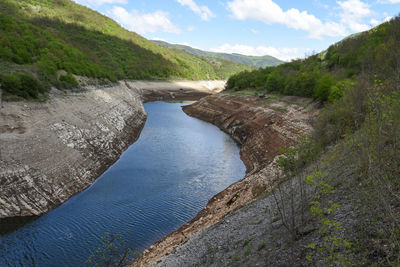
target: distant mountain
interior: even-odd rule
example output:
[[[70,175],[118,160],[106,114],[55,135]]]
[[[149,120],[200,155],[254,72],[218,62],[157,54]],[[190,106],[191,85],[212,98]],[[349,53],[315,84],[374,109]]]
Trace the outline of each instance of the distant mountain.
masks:
[[[85,76],[106,81],[116,81],[122,79],[189,79],[193,80],[206,79],[225,79],[234,74],[246,70],[252,70],[250,66],[222,59],[195,56],[184,51],[162,47],[133,32],[128,31],[111,19],[101,14],[70,0],[0,0],[0,81],[5,94],[16,95],[27,98],[37,98],[40,92],[44,93],[53,86],[59,88],[76,86],[76,81],[73,75]],[[66,75],[59,76],[60,71],[65,71]]]
[[[268,55],[264,56],[248,56],[234,53],[232,54],[211,52],[193,48],[189,46],[177,44],[172,44],[162,41],[156,40],[152,41],[164,47],[178,49],[197,56],[209,57],[227,60],[244,64],[251,66],[262,67],[262,68],[266,67],[279,65],[285,62],[278,59],[274,57]]]

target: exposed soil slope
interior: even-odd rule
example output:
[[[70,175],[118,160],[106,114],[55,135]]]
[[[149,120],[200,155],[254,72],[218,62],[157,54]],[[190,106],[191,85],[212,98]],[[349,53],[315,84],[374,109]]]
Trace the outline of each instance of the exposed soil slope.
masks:
[[[162,100],[195,99],[208,95],[223,88],[224,82],[219,81],[179,82],[127,82],[123,81],[113,86],[101,89],[90,87],[85,88],[84,92],[67,95],[56,90],[51,94],[48,102],[5,102],[0,110],[0,218],[40,215],[56,207],[87,187],[120,157],[121,153],[138,138],[146,119],[146,113],[142,105],[143,101]]]
[[[185,113],[216,125],[229,134],[241,145],[241,157],[247,168],[247,174],[242,180],[232,185],[212,198],[204,209],[191,221],[158,242],[145,251],[142,258],[135,264],[144,265],[153,264],[160,261],[162,257],[175,252],[179,246],[188,241],[193,234],[218,222],[228,214],[242,207],[252,201],[260,194],[271,189],[276,182],[276,174],[277,170],[275,158],[280,154],[279,147],[285,148],[296,143],[298,137],[311,130],[311,120],[316,112],[309,100],[299,98],[287,97],[283,98],[278,101],[257,99],[251,96],[220,94],[204,97],[192,105],[183,107]],[[234,202],[232,198],[236,195]]]

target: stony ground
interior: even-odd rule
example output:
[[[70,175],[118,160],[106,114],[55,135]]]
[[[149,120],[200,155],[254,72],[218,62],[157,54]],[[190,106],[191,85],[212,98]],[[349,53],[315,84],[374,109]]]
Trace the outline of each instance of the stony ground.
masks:
[[[352,239],[359,219],[359,214],[355,208],[357,204],[352,202],[352,190],[341,183],[353,175],[345,163],[338,161],[333,167],[321,166],[330,175],[323,178],[327,182],[335,185],[335,193],[324,199],[322,206],[331,201],[340,205],[338,209],[325,217],[341,224],[341,229],[335,230],[326,234],[321,233],[321,223],[317,216],[311,214],[309,207],[304,213],[304,223],[297,223],[301,226],[297,238],[293,241],[291,234],[285,226],[278,208],[281,204],[282,199],[278,189],[263,196],[237,211],[231,213],[218,223],[200,231],[192,236],[188,241],[178,247],[170,254],[162,258],[149,266],[327,266],[342,266],[343,264],[330,262],[329,257],[345,249],[340,246],[333,246],[323,238],[333,236],[342,241]],[[298,193],[295,198],[295,204],[297,220],[301,214],[299,204],[300,198]],[[308,201],[314,200],[315,192],[315,187],[308,187]],[[349,264],[355,265],[362,264],[349,255],[346,259]],[[290,191],[290,183],[286,182],[279,188],[285,192]],[[295,183],[305,178],[302,176],[290,181]],[[288,210],[290,207],[290,201],[286,200]],[[347,255],[343,253],[339,255]]]

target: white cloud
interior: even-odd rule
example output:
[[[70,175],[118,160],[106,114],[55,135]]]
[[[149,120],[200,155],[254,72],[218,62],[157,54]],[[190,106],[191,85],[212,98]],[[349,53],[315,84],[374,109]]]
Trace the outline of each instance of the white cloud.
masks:
[[[379,21],[375,19],[371,19],[370,22],[370,23],[372,26],[376,26],[376,25],[380,24],[380,21]]]
[[[160,41],[167,42],[165,39],[157,37],[152,38],[153,41]]]
[[[98,5],[99,6],[105,4],[128,4],[128,1],[126,0],[72,0],[75,2],[79,4],[86,5],[90,4],[94,5]]]
[[[183,6],[187,6],[194,12],[200,16],[202,20],[206,20],[206,21],[216,16],[215,15],[207,6],[200,6],[196,4],[193,0],[176,0]]]
[[[309,52],[309,49],[299,48],[279,48],[264,46],[255,46],[257,47],[246,45],[239,45],[241,44],[232,45],[227,43],[217,47],[209,50],[214,52],[231,53],[235,53],[252,56],[260,56],[269,55],[285,61],[289,61],[304,56],[304,53]]]
[[[179,33],[181,32],[180,28],[172,23],[169,19],[169,13],[162,11],[156,11],[153,13],[139,13],[136,9],[129,12],[122,7],[114,6],[110,12],[113,18],[119,23],[128,29],[136,32],[141,34],[159,32]]]
[[[250,31],[254,34],[258,34],[259,32],[259,30],[254,29],[250,29]]]
[[[394,18],[392,16],[388,16],[384,18],[383,22],[387,22],[391,20],[392,19]]]
[[[245,20],[249,19],[261,21],[267,24],[278,23],[283,24],[290,28],[307,31],[312,38],[320,38],[323,36],[343,36],[347,34],[347,32],[344,26],[335,22],[330,22],[324,23],[314,16],[306,11],[299,11],[298,9],[292,8],[284,12],[281,7],[271,0],[233,0],[232,2],[228,2],[228,7],[232,13],[233,17],[240,20]]]
[[[400,3],[400,0],[378,0],[377,2],[381,4],[395,4]]]
[[[340,15],[342,24],[348,27],[354,32],[358,32],[367,30],[371,27],[369,25],[362,23],[363,18],[373,15],[369,5],[359,0],[348,0],[346,1],[337,1],[337,3],[342,10],[342,12]]]

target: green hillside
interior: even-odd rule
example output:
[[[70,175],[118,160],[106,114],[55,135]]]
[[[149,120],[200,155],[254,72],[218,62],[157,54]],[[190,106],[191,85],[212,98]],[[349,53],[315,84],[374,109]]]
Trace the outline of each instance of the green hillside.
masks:
[[[278,66],[237,74],[229,79],[226,92],[249,94],[267,93],[267,97],[273,97],[277,94],[304,96],[323,102],[322,108],[314,123],[314,130],[298,147],[289,149],[279,162],[290,181],[291,189],[284,194],[291,196],[297,192],[304,192],[306,186],[315,186],[319,189],[312,202],[306,202],[293,205],[293,198],[288,197],[288,210],[309,210],[313,216],[310,220],[316,225],[312,241],[301,230],[305,224],[302,215],[292,212],[286,220],[290,222],[289,233],[299,240],[303,240],[307,248],[304,254],[310,265],[361,266],[399,266],[400,262],[400,76],[400,16],[370,30],[347,38],[329,47],[326,51],[303,60],[298,60]],[[344,218],[354,217],[351,223]]]
[[[268,55],[264,56],[249,56],[233,53],[235,54],[221,53],[211,52],[193,48],[189,46],[176,44],[172,44],[162,41],[157,40],[153,40],[153,42],[165,47],[179,49],[196,56],[209,57],[214,58],[223,59],[244,64],[251,66],[260,67],[265,68],[263,67],[276,66],[281,64],[285,62],[273,57]]]
[[[68,0],[1,0],[0,5],[0,72],[2,87],[6,93],[26,97],[38,97],[39,93],[44,93],[51,85],[61,88],[73,87],[77,83],[71,74],[97,78],[104,81],[116,81],[120,79],[157,79],[180,78],[197,80],[202,79],[223,79],[242,70],[251,68],[244,65],[224,60],[208,59],[191,55],[182,51],[172,50],[159,46],[135,33],[125,30],[114,21],[90,9]],[[57,74],[59,70],[64,70],[68,74],[58,78]]]
[[[319,54],[311,56],[305,59],[297,60],[274,67],[269,67],[249,72],[242,72],[231,77],[228,82],[227,89],[238,91],[248,89],[264,92],[278,92],[287,95],[293,95],[309,97],[322,101],[334,102],[342,96],[345,90],[358,84],[373,81],[375,76],[382,80],[394,82],[397,72],[397,66],[400,43],[398,36],[398,29],[399,19],[395,19],[390,22],[382,24],[369,31],[350,36],[331,46],[325,51]]]

